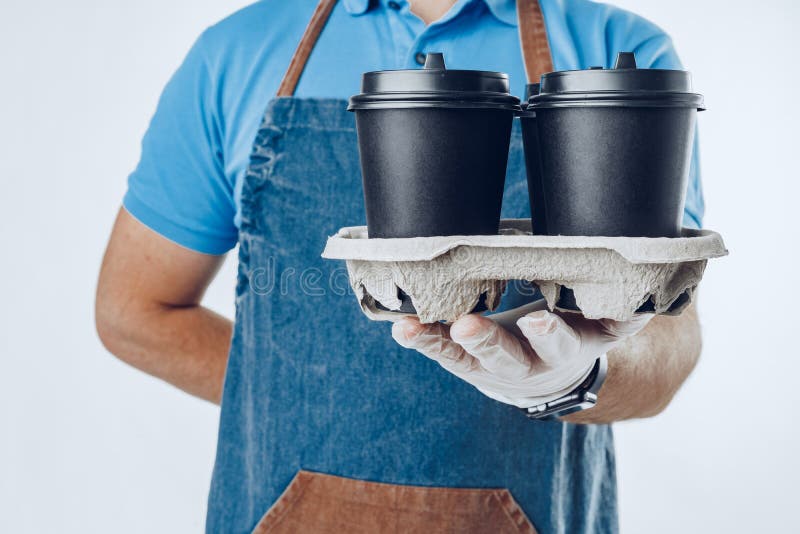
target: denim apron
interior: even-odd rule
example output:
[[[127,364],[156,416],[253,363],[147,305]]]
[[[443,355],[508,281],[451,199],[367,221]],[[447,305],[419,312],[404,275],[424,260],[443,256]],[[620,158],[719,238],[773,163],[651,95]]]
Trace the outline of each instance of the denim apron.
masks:
[[[528,420],[518,410],[490,399],[423,356],[398,346],[391,337],[390,324],[371,322],[363,315],[349,289],[344,263],[321,260],[320,254],[328,237],[340,227],[363,224],[365,219],[355,124],[344,100],[277,97],[270,102],[257,135],[243,186],[235,326],[224,388],[217,454],[208,506],[207,532],[285,531],[318,530],[293,521],[324,513],[365,517],[374,512],[369,502],[353,505],[359,498],[387,491],[374,531],[407,532],[398,516],[404,494],[433,517],[427,531],[528,532],[551,533],[612,532],[617,530],[615,465],[611,427],[585,426]],[[503,212],[504,218],[529,216],[521,132],[516,120],[512,132]],[[478,517],[488,517],[502,508],[517,528],[455,528],[462,504],[487,507]],[[505,493],[454,493],[443,495],[424,493],[425,488],[502,488]],[[340,522],[325,532],[359,531]],[[436,506],[450,506],[438,511],[453,522],[435,523]],[[515,294],[505,297],[505,308],[521,303]],[[397,485],[415,486],[419,492],[403,493]],[[332,504],[319,499],[347,497],[355,498]],[[500,494],[496,509],[487,503]],[[270,528],[285,519],[284,530]],[[365,486],[360,480],[386,484]],[[305,484],[318,473],[318,483]]]

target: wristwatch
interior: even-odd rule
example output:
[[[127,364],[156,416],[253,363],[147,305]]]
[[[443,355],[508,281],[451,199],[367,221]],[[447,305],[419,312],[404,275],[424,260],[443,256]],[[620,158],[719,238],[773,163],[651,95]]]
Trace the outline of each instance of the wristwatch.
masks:
[[[548,402],[526,408],[521,408],[529,419],[554,419],[566,415],[591,408],[597,403],[597,395],[605,380],[607,372],[608,362],[607,354],[597,359],[592,369],[585,379],[571,392],[563,396]]]

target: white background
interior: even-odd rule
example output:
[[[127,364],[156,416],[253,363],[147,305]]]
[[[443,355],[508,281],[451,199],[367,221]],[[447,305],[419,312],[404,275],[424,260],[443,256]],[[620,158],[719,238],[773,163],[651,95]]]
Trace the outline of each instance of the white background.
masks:
[[[139,142],[161,90],[197,35],[208,25],[247,3],[243,0],[96,0],[3,2],[0,11],[0,387],[0,532],[196,532],[202,529],[215,444],[218,410],[123,365],[103,351],[93,330],[93,291],[101,254],[130,170],[137,162]],[[705,94],[709,110],[701,116],[702,154],[707,204],[706,225],[723,233],[732,255],[710,263],[699,299],[706,341],[702,362],[668,411],[656,419],[617,425],[622,524],[624,532],[774,532],[791,530],[796,520],[798,461],[797,392],[800,364],[793,304],[797,299],[798,145],[798,4],[792,1],[624,0],[619,3],[654,20],[671,33],[698,90]],[[232,314],[235,261],[230,258],[207,297],[209,307]]]

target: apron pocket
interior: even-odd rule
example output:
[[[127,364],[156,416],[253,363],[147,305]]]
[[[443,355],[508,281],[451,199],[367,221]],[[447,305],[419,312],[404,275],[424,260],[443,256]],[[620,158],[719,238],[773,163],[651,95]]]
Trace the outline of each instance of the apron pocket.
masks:
[[[300,470],[281,496],[263,517],[254,530],[255,534],[273,533],[277,534],[303,532],[323,534],[338,534],[344,532],[353,534],[394,533],[459,533],[536,534],[535,528],[507,489],[483,489],[437,488],[370,482]]]

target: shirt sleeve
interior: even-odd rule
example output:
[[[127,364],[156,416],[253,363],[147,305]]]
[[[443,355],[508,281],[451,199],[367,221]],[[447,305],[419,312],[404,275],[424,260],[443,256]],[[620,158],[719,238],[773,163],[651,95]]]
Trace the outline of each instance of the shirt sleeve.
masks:
[[[683,67],[670,38],[664,32],[660,32],[643,42],[634,50],[639,68],[670,69],[682,70]],[[699,157],[699,136],[696,130],[688,182],[683,221],[685,227],[697,229],[701,228],[705,209],[702,187]]]
[[[124,208],[135,218],[162,236],[180,245],[201,253],[221,254],[226,252],[236,245],[238,232],[234,223],[235,207],[233,196],[233,180],[225,176],[223,160],[221,115],[218,111],[216,90],[218,85],[212,77],[203,49],[202,35],[166,86],[160,98],[157,108],[142,142],[141,160],[128,180],[128,189],[123,201]]]

